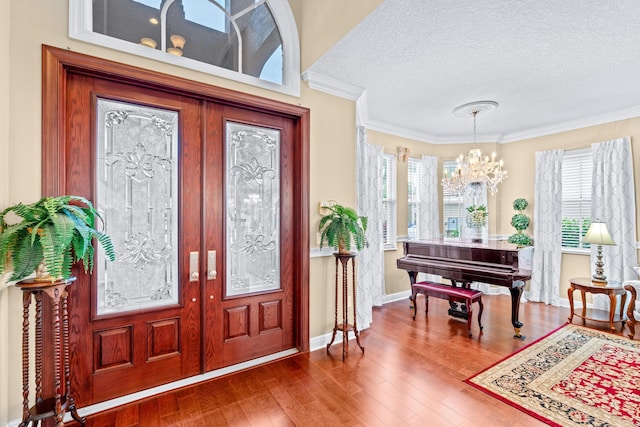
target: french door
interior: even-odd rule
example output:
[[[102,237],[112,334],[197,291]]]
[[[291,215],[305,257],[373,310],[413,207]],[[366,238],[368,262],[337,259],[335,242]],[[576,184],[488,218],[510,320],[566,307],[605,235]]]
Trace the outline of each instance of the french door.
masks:
[[[297,108],[285,114],[258,100],[258,107],[243,97],[224,92],[224,97],[212,97],[206,88],[192,89],[188,82],[137,70],[116,64],[44,47],[45,90],[55,101],[43,99],[44,127],[57,132],[57,137],[43,138],[43,192],[78,194],[92,199],[104,218],[105,230],[113,239],[117,260],[111,263],[98,253],[92,276],[77,270],[78,278],[69,298],[73,394],[81,406],[105,400],[291,348],[308,351],[308,261],[308,228],[306,191],[300,189],[308,181],[304,131],[307,112]],[[58,166],[49,171],[51,161],[59,160]]]

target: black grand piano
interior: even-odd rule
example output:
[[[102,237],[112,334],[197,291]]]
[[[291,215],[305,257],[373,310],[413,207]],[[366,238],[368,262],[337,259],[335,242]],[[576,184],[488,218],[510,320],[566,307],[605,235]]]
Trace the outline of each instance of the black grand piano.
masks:
[[[525,248],[526,259],[524,263],[519,263],[519,251],[515,245],[509,244],[503,241],[491,241],[481,244],[439,240],[414,240],[404,242],[404,256],[397,260],[397,267],[408,271],[411,283],[415,283],[418,272],[438,275],[450,280],[454,286],[458,285],[466,287],[472,282],[480,282],[509,288],[512,302],[511,320],[515,331],[515,338],[523,339],[520,330],[523,324],[519,320],[519,305],[525,282],[531,278],[531,260],[532,248]]]

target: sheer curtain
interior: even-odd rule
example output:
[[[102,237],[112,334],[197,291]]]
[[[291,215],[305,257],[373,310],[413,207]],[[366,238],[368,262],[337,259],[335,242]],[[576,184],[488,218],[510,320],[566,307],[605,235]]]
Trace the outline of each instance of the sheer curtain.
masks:
[[[433,239],[440,237],[439,202],[438,192],[439,188],[438,171],[438,158],[433,156],[422,156],[421,160],[423,173],[422,180],[420,184],[420,210],[419,239]]]
[[[593,170],[591,204],[592,221],[601,221],[605,223],[610,234],[616,246],[603,246],[604,273],[609,280],[621,281],[638,278],[633,268],[637,264],[636,241],[636,227],[635,190],[630,137],[626,137],[597,143],[592,145]],[[609,308],[609,298],[594,298],[594,308]],[[596,245],[592,245],[591,255],[592,267],[595,262]]]
[[[562,249],[562,169],[563,149],[536,153],[534,220],[534,244],[532,277],[530,283],[530,290],[525,293],[525,298],[532,301],[559,306],[559,295]]]
[[[381,195],[383,152],[382,147],[367,143],[366,129],[362,126],[357,126],[356,154],[357,158],[357,213],[368,218],[368,227],[365,234],[368,244],[357,256],[357,280],[356,293],[357,321],[358,329],[362,330],[368,328],[372,321],[372,307],[382,305],[385,292],[384,285],[384,258],[382,225],[382,204]]]

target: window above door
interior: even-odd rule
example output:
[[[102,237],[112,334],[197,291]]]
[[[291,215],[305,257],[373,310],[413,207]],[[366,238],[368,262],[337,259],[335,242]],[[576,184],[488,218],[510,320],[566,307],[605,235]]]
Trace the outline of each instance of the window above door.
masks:
[[[125,0],[116,2],[108,0],[70,0],[69,37],[183,67],[299,97],[299,43],[296,25],[287,0]]]

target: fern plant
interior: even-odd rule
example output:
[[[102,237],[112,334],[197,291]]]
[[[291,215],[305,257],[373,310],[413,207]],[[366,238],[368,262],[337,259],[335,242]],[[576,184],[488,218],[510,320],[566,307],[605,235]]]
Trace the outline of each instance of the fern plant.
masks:
[[[39,265],[43,262],[51,281],[70,278],[72,270],[72,265],[78,261],[82,262],[85,272],[93,270],[94,251],[93,242],[94,238],[102,245],[109,260],[115,260],[115,253],[110,237],[94,228],[96,218],[102,219],[91,202],[82,197],[67,195],[68,196],[44,197],[35,203],[26,205],[21,203],[9,207],[0,213],[0,274],[6,270],[10,259],[13,270],[10,280],[21,280],[37,270]],[[9,225],[4,219],[11,212],[22,219],[18,222]]]
[[[322,217],[319,226],[319,231],[321,232],[320,249],[326,241],[328,246],[338,249],[338,253],[349,253],[353,243],[358,250],[362,250],[366,243],[365,234],[367,227],[367,217],[362,216],[358,216],[354,209],[337,204],[326,208],[331,212],[327,215]]]

